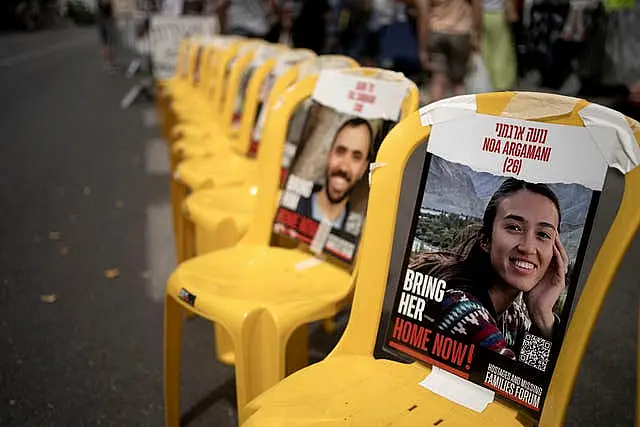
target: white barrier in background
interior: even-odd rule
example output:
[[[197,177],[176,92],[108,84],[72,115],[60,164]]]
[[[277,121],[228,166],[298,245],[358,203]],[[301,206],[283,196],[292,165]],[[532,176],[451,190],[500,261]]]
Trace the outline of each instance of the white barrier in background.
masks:
[[[118,26],[122,47],[135,56],[127,70],[127,76],[131,77],[137,73],[140,68],[142,61],[147,61],[152,77],[134,85],[121,102],[121,107],[127,109],[140,95],[152,96],[153,81],[171,78],[175,73],[179,47],[184,37],[195,35],[209,36],[219,33],[219,27],[217,19],[211,16],[177,16],[165,14],[151,14],[144,12],[135,12],[118,16]],[[144,34],[138,34],[148,20],[150,29]]]
[[[212,16],[173,16],[161,14],[151,15],[150,30],[149,36],[150,40],[150,50],[155,79],[166,79],[172,77],[175,73],[177,62],[179,46],[184,37],[197,35],[206,36],[212,36],[219,33],[219,27],[217,19]]]

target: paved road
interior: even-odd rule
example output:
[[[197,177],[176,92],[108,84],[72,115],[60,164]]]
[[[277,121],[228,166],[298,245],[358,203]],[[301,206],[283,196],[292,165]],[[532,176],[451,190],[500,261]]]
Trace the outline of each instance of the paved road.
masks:
[[[4,209],[0,229],[0,426],[162,426],[162,287],[173,262],[169,217],[167,165],[155,125],[152,106],[141,102],[125,112],[117,106],[133,82],[102,72],[94,29],[68,29],[25,35],[0,35],[0,205]],[[635,273],[630,256],[605,306],[578,385],[567,425],[631,425],[633,418],[638,292],[637,261],[640,257],[640,243],[634,246]],[[184,345],[183,410],[191,426],[213,425],[223,427],[235,425],[232,370],[213,362],[213,336],[206,321],[188,321]],[[328,337],[318,344],[319,353],[327,349],[336,337]],[[120,269],[116,280],[104,278],[104,269]],[[50,298],[55,295],[54,304],[41,301]]]

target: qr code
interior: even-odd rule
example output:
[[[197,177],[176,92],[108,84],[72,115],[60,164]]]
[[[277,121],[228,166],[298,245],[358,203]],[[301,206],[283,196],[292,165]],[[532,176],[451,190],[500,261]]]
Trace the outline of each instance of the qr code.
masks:
[[[551,349],[551,342],[549,341],[529,333],[526,333],[519,356],[519,361],[535,368],[543,372],[545,371],[548,363]]]

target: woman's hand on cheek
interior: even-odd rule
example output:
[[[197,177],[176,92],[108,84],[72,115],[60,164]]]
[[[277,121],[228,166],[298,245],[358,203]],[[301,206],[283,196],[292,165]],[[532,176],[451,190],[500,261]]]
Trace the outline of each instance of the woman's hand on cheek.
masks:
[[[554,318],[553,313],[553,307],[559,297],[565,286],[565,278],[568,268],[568,256],[563,246],[557,236],[553,249],[553,258],[544,276],[525,297],[530,316],[532,320],[540,330],[546,338],[550,338],[553,331]]]

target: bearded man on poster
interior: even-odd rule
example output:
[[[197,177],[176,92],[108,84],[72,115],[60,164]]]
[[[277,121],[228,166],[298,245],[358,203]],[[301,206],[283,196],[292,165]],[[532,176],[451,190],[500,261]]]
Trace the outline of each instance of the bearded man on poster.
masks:
[[[363,176],[367,169],[373,142],[373,129],[367,120],[360,118],[352,118],[343,123],[337,131],[327,156],[324,186],[315,184],[310,197],[300,199],[297,210],[300,214],[320,222],[324,219],[330,221],[333,227],[355,234],[352,230],[345,229],[350,212],[349,203],[349,197],[356,184]]]

